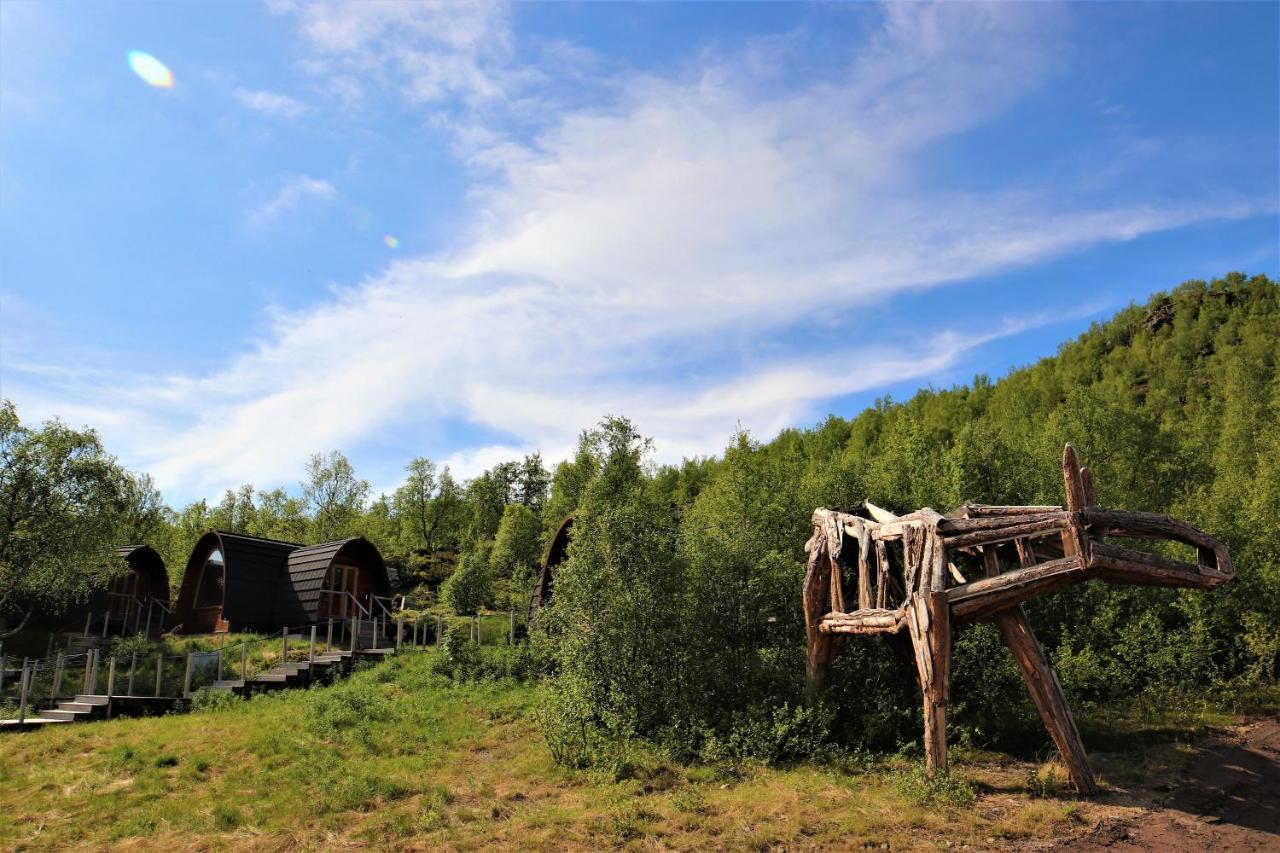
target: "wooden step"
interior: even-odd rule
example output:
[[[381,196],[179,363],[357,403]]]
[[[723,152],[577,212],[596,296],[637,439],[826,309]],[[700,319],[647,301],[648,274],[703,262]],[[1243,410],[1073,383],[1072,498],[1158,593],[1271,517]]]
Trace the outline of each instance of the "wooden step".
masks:
[[[246,681],[238,679],[222,679],[207,686],[211,689],[224,690],[241,690],[245,685]]]
[[[57,710],[84,714],[91,713],[97,708],[106,706],[70,701],[59,701],[57,704]]]
[[[37,712],[37,717],[57,721],[66,722],[78,720],[83,716],[87,715],[90,711],[83,711],[60,709],[48,709]]]

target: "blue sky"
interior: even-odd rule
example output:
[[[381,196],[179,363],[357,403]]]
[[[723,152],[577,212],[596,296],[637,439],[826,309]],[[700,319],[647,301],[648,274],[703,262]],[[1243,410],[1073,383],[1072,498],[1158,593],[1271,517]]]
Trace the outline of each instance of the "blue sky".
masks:
[[[341,448],[378,490],[395,488],[408,458],[427,454],[465,476],[534,448],[553,461],[569,453],[578,431],[608,413],[627,414],[656,441],[660,460],[719,452],[739,423],[761,438],[929,385],[944,386],[1029,363],[1127,303],[1194,277],[1280,270],[1280,4],[500,4],[278,3],[0,3],[0,390],[28,421],[56,417],[95,428],[128,466],[152,472],[172,502],[212,496],[237,483],[295,486],[308,453]],[[173,71],[172,88],[150,88],[125,62],[129,50],[150,51]]]

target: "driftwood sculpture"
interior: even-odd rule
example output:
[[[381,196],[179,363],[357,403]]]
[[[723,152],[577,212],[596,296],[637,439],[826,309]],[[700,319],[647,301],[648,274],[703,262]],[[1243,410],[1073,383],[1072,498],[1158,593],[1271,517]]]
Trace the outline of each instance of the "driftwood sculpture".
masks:
[[[1114,583],[1213,589],[1235,576],[1227,547],[1195,528],[1164,515],[1095,508],[1090,470],[1080,468],[1074,448],[1067,444],[1062,461],[1067,506],[998,506],[967,504],[944,516],[928,508],[900,517],[867,503],[849,513],[818,508],[813,514],[814,534],[806,546],[809,557],[803,593],[808,645],[808,676],[815,689],[820,688],[846,635],[908,632],[924,698],[924,746],[928,773],[947,770],[946,711],[950,693],[951,626],[966,620],[994,619],[1013,654],[1039,714],[1068,768],[1075,789],[1086,796],[1097,790],[1079,734],[1060,685],[1028,623],[1022,603],[1064,585],[1095,578]],[[1174,540],[1196,549],[1196,565],[1104,541],[1109,536]],[[841,574],[842,564],[857,574],[856,602],[846,606]]]

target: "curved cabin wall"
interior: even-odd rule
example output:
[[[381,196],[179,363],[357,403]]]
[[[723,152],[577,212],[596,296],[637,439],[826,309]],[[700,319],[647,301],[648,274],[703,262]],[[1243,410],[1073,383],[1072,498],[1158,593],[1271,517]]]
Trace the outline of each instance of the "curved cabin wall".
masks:
[[[129,566],[129,572],[113,579],[101,596],[95,596],[96,609],[110,612],[113,620],[122,620],[122,624],[140,623],[152,599],[166,605],[169,601],[169,584],[167,571],[163,559],[150,545],[117,547],[116,553]]]
[[[128,545],[115,548],[115,554],[123,560],[130,570],[114,578],[105,586],[94,590],[84,602],[73,606],[56,615],[46,617],[49,624],[56,629],[71,631],[84,631],[87,618],[97,631],[105,615],[109,618],[111,632],[147,630],[149,614],[151,630],[170,627],[173,621],[163,616],[163,611],[151,606],[153,599],[167,606],[170,598],[168,573],[163,560],[155,549],[147,545]]]
[[[287,576],[283,580],[277,617],[278,621],[299,624],[321,621],[330,618],[337,620],[350,618],[357,613],[362,616],[373,613],[372,596],[389,596],[391,591],[389,572],[376,546],[360,537],[296,549],[289,555]]]
[[[197,542],[186,567],[174,617],[185,633],[202,633],[244,630],[273,630],[276,624],[274,611],[280,577],[284,574],[289,554],[301,547],[296,544],[218,531],[209,531]]]
[[[549,603],[553,594],[555,569],[567,559],[567,550],[569,545],[573,523],[573,515],[569,514],[562,522],[549,544],[543,560],[540,572],[535,582],[531,597],[528,617],[531,621],[539,609]]]

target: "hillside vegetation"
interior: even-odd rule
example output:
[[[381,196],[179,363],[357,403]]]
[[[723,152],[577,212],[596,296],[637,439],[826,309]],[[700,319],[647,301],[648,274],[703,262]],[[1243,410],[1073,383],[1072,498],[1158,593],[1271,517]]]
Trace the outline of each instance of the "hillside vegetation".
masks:
[[[776,769],[753,762],[679,763],[655,749],[634,749],[625,764],[609,770],[571,771],[555,765],[536,726],[543,689],[506,678],[461,684],[442,673],[442,653],[428,651],[379,664],[336,686],[275,694],[177,716],[80,724],[0,739],[0,847],[7,850],[123,849],[174,850],[468,849],[743,848],[1004,846],[1086,832],[1100,821],[1131,818],[1159,799],[1188,753],[1184,738],[1229,718],[1197,708],[1178,713],[1134,705],[1127,714],[1084,719],[1086,737],[1102,748],[1092,757],[1111,796],[1104,803],[1078,802],[1061,796],[1062,772],[1053,766],[965,749],[955,751],[960,775],[931,786],[910,757],[853,754]]]
[[[1280,288],[1267,278],[1234,275],[1211,283],[1191,282],[1098,324],[1050,357],[994,383],[980,376],[970,386],[920,392],[903,404],[885,400],[849,421],[834,416],[816,428],[789,430],[764,445],[740,434],[720,459],[655,470],[644,466],[646,444],[625,421],[612,420],[584,437],[577,461],[556,471],[549,507],[578,508],[570,558],[558,576],[545,645],[559,683],[548,717],[547,734],[568,763],[593,764],[636,735],[664,744],[678,756],[746,756],[781,761],[843,748],[895,749],[912,745],[920,730],[917,686],[891,642],[868,639],[846,644],[825,697],[805,697],[798,590],[811,510],[818,506],[849,506],[865,498],[900,512],[926,505],[945,510],[966,500],[999,504],[1061,504],[1060,448],[1070,440],[1094,471],[1100,504],[1175,514],[1227,541],[1237,562],[1239,578],[1214,594],[1085,583],[1030,604],[1033,624],[1075,702],[1086,705],[1139,695],[1177,696],[1209,690],[1223,702],[1276,678],[1280,631]],[[953,737],[976,744],[1031,747],[1047,743],[1010,659],[992,625],[972,625],[955,637]]]

